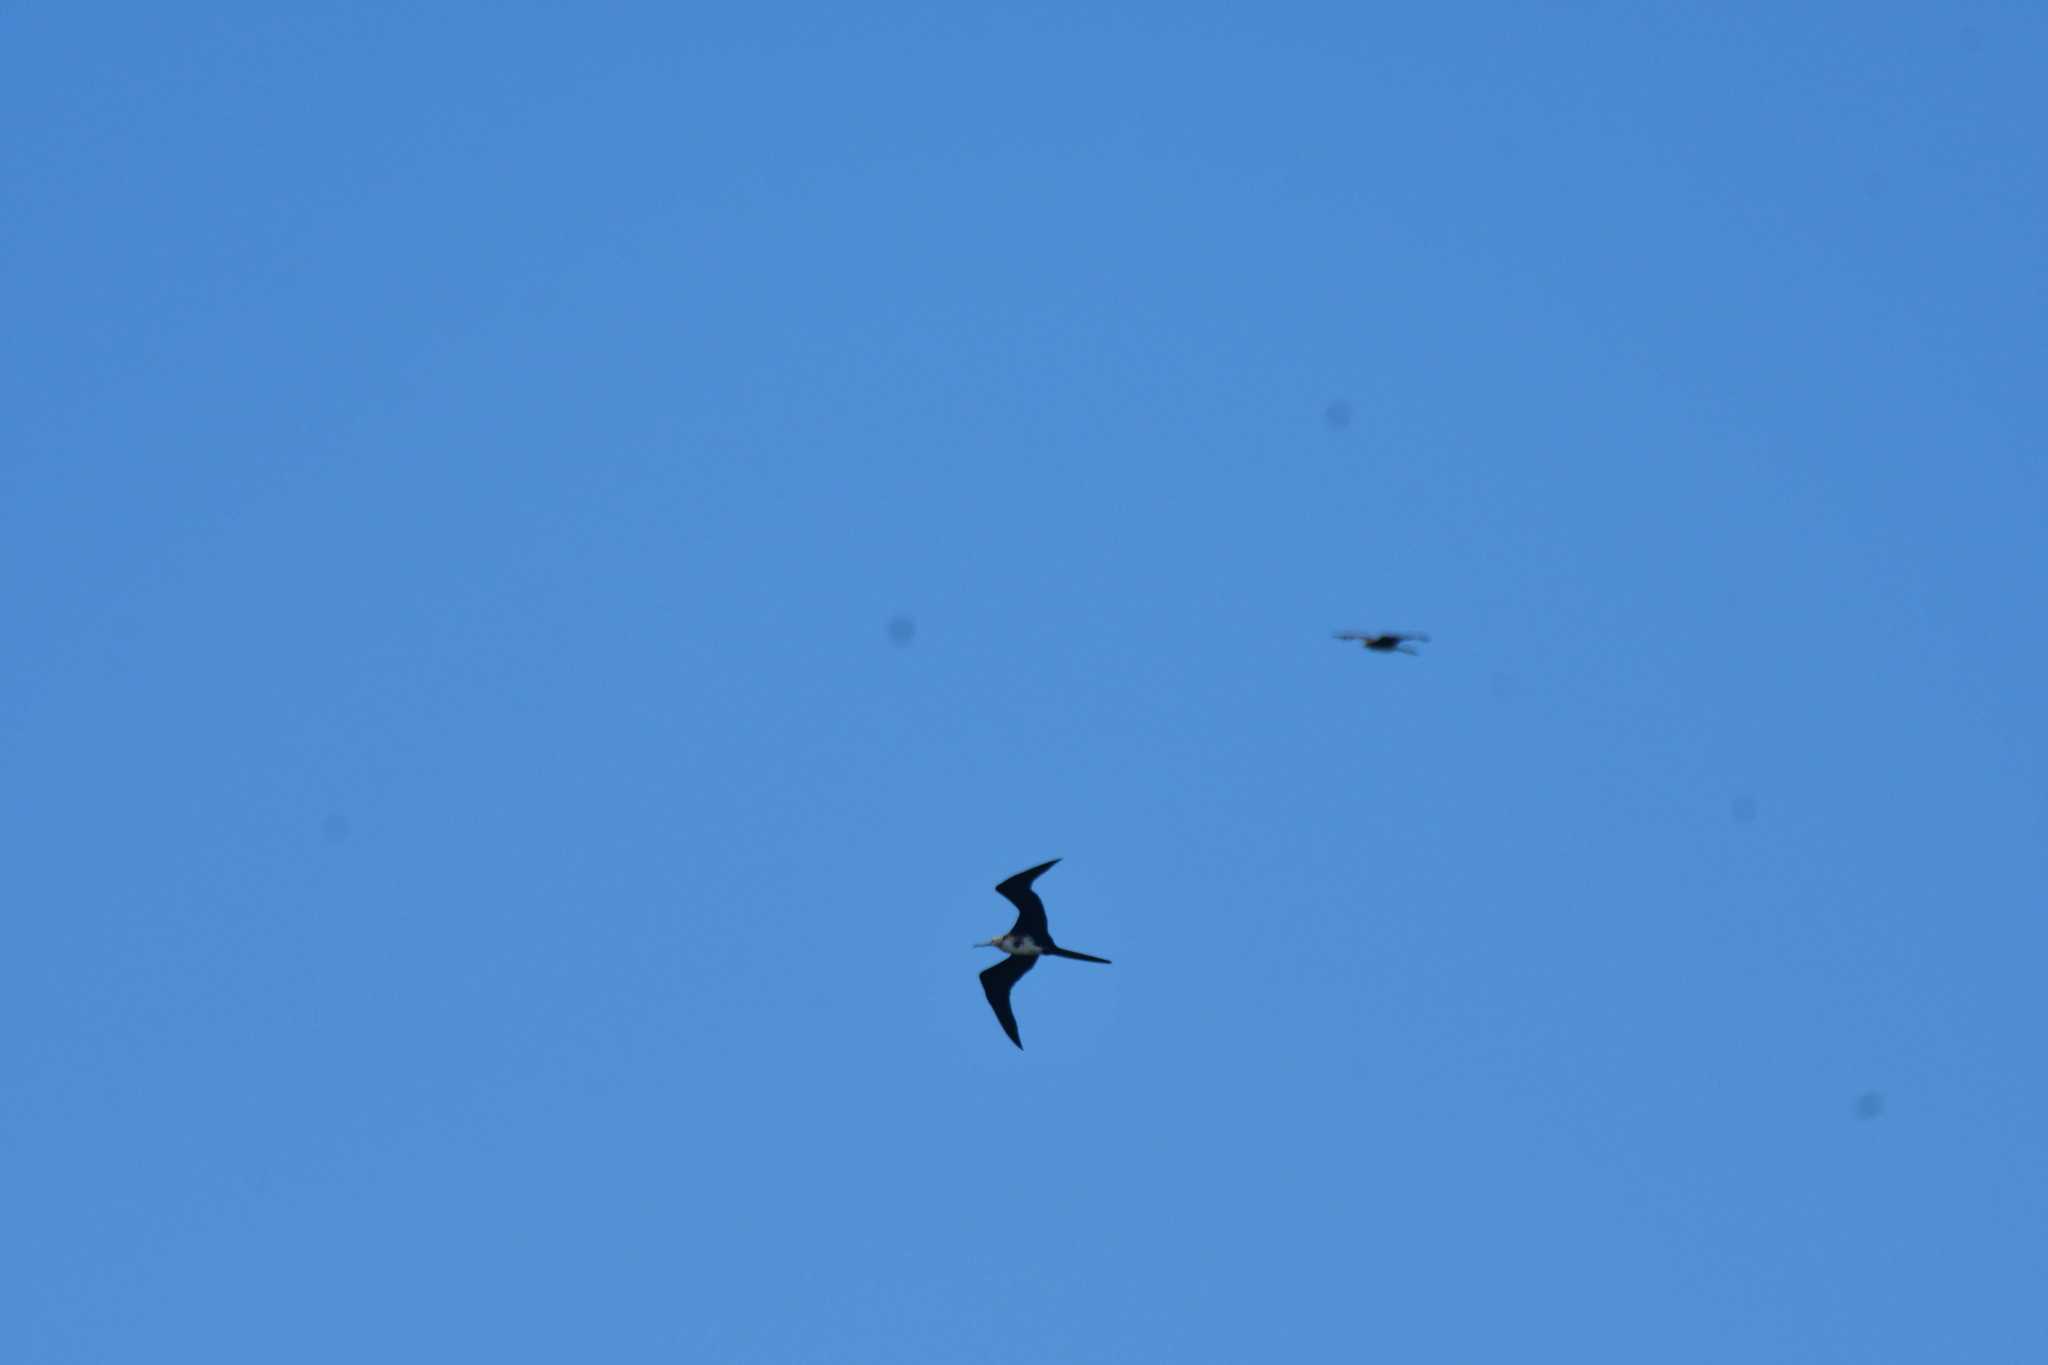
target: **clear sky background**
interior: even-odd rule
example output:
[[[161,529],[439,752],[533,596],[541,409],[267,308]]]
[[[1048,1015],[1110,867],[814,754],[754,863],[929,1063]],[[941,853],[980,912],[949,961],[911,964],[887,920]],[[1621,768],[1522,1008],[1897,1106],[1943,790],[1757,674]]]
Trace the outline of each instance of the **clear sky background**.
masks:
[[[2048,1359],[2048,740],[2044,12],[2036,4],[1187,5],[963,13],[959,6],[11,5],[0,20],[0,345],[0,1357],[12,1362],[757,1361],[2021,1362]],[[1116,964],[1047,963],[1018,986],[1023,1053],[1004,1040],[975,982],[1012,915],[992,884],[1052,856],[1042,887],[1059,937]],[[1422,658],[1370,656],[1329,636],[1359,626],[1433,632]]]

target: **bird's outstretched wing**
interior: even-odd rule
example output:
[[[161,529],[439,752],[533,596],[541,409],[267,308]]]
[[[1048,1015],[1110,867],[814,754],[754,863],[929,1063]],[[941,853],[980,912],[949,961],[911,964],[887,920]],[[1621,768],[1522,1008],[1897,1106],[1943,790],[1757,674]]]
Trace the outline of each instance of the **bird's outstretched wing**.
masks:
[[[1011,987],[1036,964],[1037,957],[1030,955],[1011,955],[979,974],[984,991],[1000,1024],[1011,1041],[1021,1050],[1021,1039],[1010,1001]]]
[[[1027,934],[1042,942],[1049,939],[1045,910],[1041,900],[1032,888],[1032,882],[1040,875],[1061,860],[1054,859],[1014,875],[996,886],[996,891],[1014,904],[1020,913],[1011,934]]]
[[[1333,632],[1333,639],[1363,641],[1373,638],[1369,633],[1356,631]]]

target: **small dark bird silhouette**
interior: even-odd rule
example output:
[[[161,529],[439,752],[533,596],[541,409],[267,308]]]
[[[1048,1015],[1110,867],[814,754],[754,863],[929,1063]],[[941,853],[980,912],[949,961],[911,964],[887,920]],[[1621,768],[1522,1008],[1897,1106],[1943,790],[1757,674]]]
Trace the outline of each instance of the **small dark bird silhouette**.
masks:
[[[995,889],[1018,908],[1018,917],[1008,934],[972,946],[996,946],[1008,954],[1003,961],[979,974],[983,989],[998,1020],[1010,1040],[1021,1050],[1019,1031],[1010,1002],[1011,987],[1045,955],[1106,964],[1110,960],[1057,947],[1049,934],[1044,906],[1032,887],[1033,880],[1060,861],[1055,859],[1018,873],[997,885]]]
[[[1395,632],[1372,634],[1361,632],[1337,632],[1333,637],[1342,640],[1354,640],[1360,642],[1365,649],[1377,652],[1398,652],[1410,655],[1419,654],[1410,642],[1428,642],[1430,638],[1427,634]]]

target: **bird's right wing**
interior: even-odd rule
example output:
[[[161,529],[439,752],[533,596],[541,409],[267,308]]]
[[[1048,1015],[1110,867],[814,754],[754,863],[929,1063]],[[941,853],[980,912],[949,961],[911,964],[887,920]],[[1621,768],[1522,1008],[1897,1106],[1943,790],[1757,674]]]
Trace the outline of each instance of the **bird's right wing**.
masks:
[[[1011,986],[1035,965],[1037,958],[1031,955],[1012,955],[979,974],[984,991],[1000,1024],[1011,1041],[1021,1050],[1021,1039],[1010,1001]]]

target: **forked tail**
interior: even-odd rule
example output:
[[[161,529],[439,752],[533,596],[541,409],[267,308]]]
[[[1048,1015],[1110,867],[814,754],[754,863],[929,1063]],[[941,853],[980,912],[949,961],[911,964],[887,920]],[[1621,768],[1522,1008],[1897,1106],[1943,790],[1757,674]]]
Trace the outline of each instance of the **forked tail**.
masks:
[[[1076,960],[1112,965],[1109,959],[1103,958],[1058,947],[1047,947],[1041,951],[1048,954]]]

